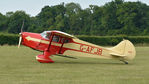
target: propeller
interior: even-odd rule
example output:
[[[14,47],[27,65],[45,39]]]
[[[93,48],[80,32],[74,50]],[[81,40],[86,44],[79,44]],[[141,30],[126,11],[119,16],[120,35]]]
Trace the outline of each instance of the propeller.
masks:
[[[23,32],[24,24],[24,19],[23,22],[21,29],[21,34]]]
[[[22,40],[22,35],[24,24],[24,19],[23,22],[21,29],[21,32],[18,34],[20,35],[19,39],[18,48],[20,47]]]

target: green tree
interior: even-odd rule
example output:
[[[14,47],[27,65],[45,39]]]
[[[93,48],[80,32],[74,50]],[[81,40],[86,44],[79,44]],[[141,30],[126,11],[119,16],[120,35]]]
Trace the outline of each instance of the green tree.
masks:
[[[108,3],[103,6],[103,10],[101,24],[104,30],[105,35],[106,34],[113,35],[116,33],[114,31],[113,33],[113,29],[115,31],[121,29],[123,25],[119,22],[117,16],[118,18],[117,13],[117,11],[122,4],[124,3],[123,0],[115,0],[113,1]]]
[[[15,33],[19,33],[22,25],[23,20],[25,22],[24,29],[24,31],[35,32],[41,32],[45,30],[58,30],[77,35],[122,35],[149,35],[149,6],[145,4],[138,1],[136,2],[124,2],[124,0],[114,0],[110,2],[109,2],[102,6],[92,5],[89,6],[89,8],[83,9],[81,7],[78,3],[68,3],[66,4],[62,3],[58,5],[52,6],[47,6],[43,7],[41,11],[37,16],[33,17],[31,17],[23,11],[9,12],[8,12],[4,15],[0,13],[0,32],[4,32]]]
[[[149,18],[148,13],[147,9],[148,10],[149,9],[146,5],[141,3],[142,2],[124,2],[126,3],[122,4],[117,12],[119,22],[124,25],[120,32],[127,35],[141,35],[141,33],[145,31],[143,31],[148,25],[149,27],[148,23],[148,19],[146,18]]]
[[[65,16],[67,17],[69,29],[69,33],[75,34],[79,34],[80,32],[78,31],[80,31],[82,27],[81,28],[82,24],[82,20],[81,22],[82,18],[81,19],[80,14],[81,10],[82,10],[80,5],[76,3],[69,3],[65,5],[66,9],[66,13]]]
[[[23,30],[26,31],[30,25],[30,16],[28,15],[23,11],[16,11],[14,14],[9,17],[8,22],[8,29],[9,27],[8,32],[11,33],[19,33],[21,31],[21,27],[24,20],[24,26]]]
[[[4,15],[0,13],[0,31],[6,31],[7,29],[7,19]]]

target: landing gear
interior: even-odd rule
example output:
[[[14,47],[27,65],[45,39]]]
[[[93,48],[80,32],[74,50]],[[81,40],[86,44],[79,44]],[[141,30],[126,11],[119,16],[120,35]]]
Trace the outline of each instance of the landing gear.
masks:
[[[54,63],[54,62],[50,57],[49,59],[50,53],[49,51],[43,51],[45,52],[41,55],[36,56],[37,61],[41,63]]]
[[[54,63],[54,61],[48,57],[46,57],[43,55],[38,55],[37,57],[36,55],[36,60],[41,63]]]

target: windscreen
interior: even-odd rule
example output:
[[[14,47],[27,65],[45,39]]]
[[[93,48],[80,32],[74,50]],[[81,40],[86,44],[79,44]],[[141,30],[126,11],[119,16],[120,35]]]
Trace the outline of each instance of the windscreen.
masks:
[[[48,39],[49,39],[49,38],[51,34],[49,31],[45,31],[40,34],[43,38]]]

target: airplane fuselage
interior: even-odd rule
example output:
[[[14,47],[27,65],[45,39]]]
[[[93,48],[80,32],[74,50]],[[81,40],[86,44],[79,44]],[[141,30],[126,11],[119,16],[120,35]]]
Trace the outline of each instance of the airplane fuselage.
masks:
[[[125,48],[126,43],[129,43],[130,47],[131,46],[133,47],[129,49],[126,50],[128,51],[121,51],[120,52],[121,48],[113,47],[115,48],[106,48],[90,43],[83,41],[77,38],[70,38],[70,36],[66,36],[62,34],[53,34],[49,33],[49,37],[47,34],[45,37],[44,33],[40,34],[36,33],[23,32],[22,35],[22,44],[29,47],[34,49],[37,50],[45,52],[41,55],[37,56],[37,59],[42,60],[42,61],[39,62],[43,62],[43,58],[44,59],[48,58],[49,56],[58,54],[70,56],[76,56],[87,57],[98,58],[115,59],[127,59],[125,60],[129,59],[122,54],[124,54],[126,53],[132,57],[131,59],[135,56],[135,52],[132,44],[128,42],[122,43],[121,44],[122,50],[124,46]],[[115,50],[118,49],[120,50]]]
[[[108,57],[103,55],[105,54],[103,53],[105,50],[108,51],[110,51],[104,48],[90,43],[80,40],[76,38],[72,39],[68,39],[67,37],[68,42],[69,41],[68,43],[64,43],[63,46],[64,47],[60,47],[62,46],[62,41],[61,41],[64,37],[56,35],[57,36],[60,38],[59,41],[55,42],[52,41],[50,47],[49,52],[53,54],[60,54],[72,56],[78,56],[87,57],[102,58],[106,58]],[[23,35],[23,40],[22,44],[31,48],[41,51],[45,51],[48,47],[50,43],[49,39],[47,39],[43,38],[40,34],[34,33],[25,32],[21,35]]]

